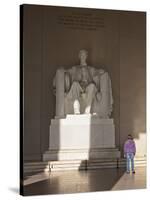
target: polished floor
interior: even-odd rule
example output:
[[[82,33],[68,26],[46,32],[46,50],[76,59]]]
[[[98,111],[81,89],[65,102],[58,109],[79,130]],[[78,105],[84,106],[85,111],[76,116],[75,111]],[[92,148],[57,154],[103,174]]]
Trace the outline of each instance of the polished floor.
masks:
[[[146,169],[143,167],[138,167],[140,168],[136,168],[136,173],[134,174],[127,174],[125,173],[125,169],[122,168],[118,169],[106,169],[90,170],[84,171],[86,170],[76,171],[69,171],[46,173],[27,174],[25,175],[24,184],[24,195],[31,195],[54,194],[61,194],[74,193],[87,192],[104,191],[117,190],[138,189],[142,189],[146,188]]]

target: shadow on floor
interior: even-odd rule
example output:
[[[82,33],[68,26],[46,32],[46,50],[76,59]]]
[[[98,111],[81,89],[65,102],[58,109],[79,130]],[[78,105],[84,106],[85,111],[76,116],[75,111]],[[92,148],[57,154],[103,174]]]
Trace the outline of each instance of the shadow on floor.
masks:
[[[124,167],[119,169],[114,168],[112,169],[104,169],[90,170],[70,171],[53,172],[50,174],[47,173],[47,176],[45,173],[45,178],[44,176],[42,181],[42,179],[29,184],[26,184],[26,186],[24,186],[24,195],[36,195],[53,194],[57,194],[78,193],[87,192],[104,191],[108,191],[112,189],[112,188],[117,182],[121,177],[124,173],[125,171]],[[32,176],[29,177],[32,178]]]

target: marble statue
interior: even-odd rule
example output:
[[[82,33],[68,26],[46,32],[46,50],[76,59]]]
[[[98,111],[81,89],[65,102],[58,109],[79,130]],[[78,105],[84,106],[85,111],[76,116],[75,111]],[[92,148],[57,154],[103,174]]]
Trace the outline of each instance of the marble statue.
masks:
[[[51,119],[51,122],[49,130],[49,149],[43,155],[43,160],[48,161],[55,160],[53,161],[66,160],[84,160],[108,158],[116,158],[114,159],[120,158],[120,151],[116,148],[115,143],[115,128],[114,121],[111,117],[113,102],[111,82],[109,74],[104,69],[96,67],[90,66],[87,64],[87,60],[88,52],[85,50],[80,50],[79,54],[80,64],[67,69],[61,67],[56,71],[56,75],[53,81],[54,88],[56,97],[56,114],[54,119]]]
[[[79,52],[80,65],[74,66],[69,69],[59,68],[56,73],[53,83],[53,85],[56,90],[56,117],[61,118],[68,114],[73,114],[77,115],[84,114],[90,114],[99,116],[101,118],[106,119],[110,117],[112,110],[113,101],[112,92],[111,81],[108,72],[104,71],[104,69],[99,69],[88,65],[87,62],[88,52],[84,49]]]

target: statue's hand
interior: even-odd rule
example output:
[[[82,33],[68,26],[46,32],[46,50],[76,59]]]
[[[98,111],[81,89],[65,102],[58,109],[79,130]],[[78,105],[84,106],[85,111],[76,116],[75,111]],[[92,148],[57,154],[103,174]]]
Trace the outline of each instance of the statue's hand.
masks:
[[[98,101],[101,101],[102,97],[102,96],[100,92],[97,92],[96,97]]]

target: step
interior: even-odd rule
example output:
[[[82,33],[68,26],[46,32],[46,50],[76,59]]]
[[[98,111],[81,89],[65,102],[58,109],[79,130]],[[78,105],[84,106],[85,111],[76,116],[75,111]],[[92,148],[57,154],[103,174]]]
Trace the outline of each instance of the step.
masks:
[[[125,167],[126,165],[126,160],[123,158],[119,159],[103,159],[85,160],[67,160],[43,162],[29,162],[24,164],[24,171],[25,173],[32,172],[52,171],[56,171],[73,170],[84,170],[89,169],[87,170],[93,169],[112,168],[120,167]],[[146,166],[146,158],[136,158],[135,161],[135,167]]]

